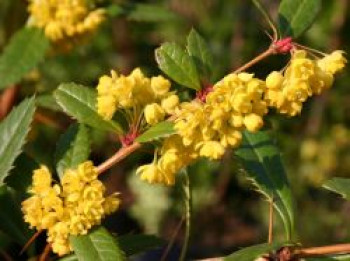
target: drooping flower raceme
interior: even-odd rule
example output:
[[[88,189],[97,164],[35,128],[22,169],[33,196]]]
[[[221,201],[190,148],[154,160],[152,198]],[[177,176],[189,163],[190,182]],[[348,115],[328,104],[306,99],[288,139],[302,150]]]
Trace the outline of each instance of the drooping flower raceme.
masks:
[[[267,89],[264,97],[269,106],[276,108],[279,113],[294,116],[301,112],[303,103],[311,96],[320,94],[325,90],[332,86],[334,78],[334,74],[343,69],[346,62],[342,51],[336,51],[329,55],[328,55],[321,59],[314,60],[307,57],[307,53],[302,50],[296,50],[293,55],[289,65],[286,69],[284,74],[275,71],[269,74],[266,79],[266,83]]]
[[[61,42],[75,40],[90,34],[93,33],[104,19],[105,13],[104,9],[90,10],[88,0],[29,0],[29,5],[28,10],[30,14],[29,21],[29,25],[35,26],[44,29],[45,35],[54,42]]]
[[[105,197],[105,188],[102,182],[97,179],[98,174],[92,162],[88,161],[81,164],[75,169],[70,169],[66,170],[60,184],[51,185],[53,183],[51,174],[47,167],[43,166],[34,171],[32,186],[29,192],[33,195],[22,202],[22,210],[24,214],[24,220],[29,223],[30,227],[39,230],[47,230],[48,239],[47,240],[52,246],[52,250],[60,256],[64,255],[72,251],[69,241],[69,235],[80,235],[87,234],[90,229],[95,225],[100,224],[102,219],[118,209],[120,202],[116,194]]]

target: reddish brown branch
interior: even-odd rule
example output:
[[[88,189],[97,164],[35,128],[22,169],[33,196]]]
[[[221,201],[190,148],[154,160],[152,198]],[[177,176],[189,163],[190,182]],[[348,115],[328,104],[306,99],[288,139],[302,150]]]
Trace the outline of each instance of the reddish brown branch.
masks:
[[[315,247],[300,249],[296,249],[294,252],[294,256],[300,257],[301,258],[319,256],[335,254],[343,254],[350,253],[350,244],[338,244],[336,245],[332,245],[319,247]]]
[[[39,259],[39,261],[46,261],[48,259],[51,249],[51,244],[48,243],[45,247],[45,248]]]
[[[19,254],[20,255],[22,255],[25,250],[32,244],[37,237],[41,234],[42,230],[38,230],[27,242],[24,246]]]
[[[97,172],[100,174],[107,170],[117,163],[122,160],[135,151],[141,147],[141,144],[137,142],[135,142],[129,146],[125,147],[123,147],[119,150],[114,155],[98,166],[97,167]]]
[[[1,98],[0,99],[0,120],[4,118],[10,111],[14,104],[18,91],[18,86],[14,86],[7,88],[2,94]]]

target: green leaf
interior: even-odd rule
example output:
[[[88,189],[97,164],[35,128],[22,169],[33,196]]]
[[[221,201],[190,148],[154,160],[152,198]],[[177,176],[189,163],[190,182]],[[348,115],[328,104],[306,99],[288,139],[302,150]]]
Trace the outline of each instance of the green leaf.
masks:
[[[321,9],[322,4],[321,0],[282,0],[279,9],[279,29],[283,36],[291,36],[294,38],[298,37],[310,27]]]
[[[36,105],[39,107],[41,107],[55,111],[62,111],[61,107],[57,104],[55,99],[52,94],[43,94],[41,95],[36,97]]]
[[[202,80],[209,82],[211,78],[213,69],[213,58],[210,50],[209,49],[207,44],[201,35],[199,35],[197,31],[193,28],[187,38],[187,51],[194,61],[197,67],[197,71],[200,73]]]
[[[126,260],[125,255],[118,245],[116,239],[104,228],[100,226],[100,227],[91,230],[87,235],[75,236],[70,236],[70,242],[77,257],[79,261],[119,261]]]
[[[20,105],[12,110],[8,116],[0,123],[0,186],[8,174],[16,158],[20,153],[25,141],[26,136],[30,128],[35,109],[35,102],[34,97],[22,101]]]
[[[129,256],[141,253],[146,251],[152,249],[165,245],[165,241],[153,235],[144,235],[140,234],[138,235],[130,235],[120,236],[119,238],[119,242],[120,248],[124,251],[127,256]]]
[[[235,153],[241,161],[246,171],[249,178],[257,188],[258,191],[268,198],[268,200],[273,200],[274,206],[282,218],[288,240],[291,240],[294,229],[294,204],[287,176],[282,162],[280,153],[277,147],[274,143],[269,132],[270,131],[260,131],[256,133],[252,133],[245,131],[243,134],[243,143]]]
[[[273,253],[277,251],[281,248],[286,245],[285,243],[281,243],[275,242],[277,243],[268,244],[268,243],[256,245],[245,248],[242,249],[226,257],[222,260],[227,261],[253,261],[265,254]]]
[[[5,183],[10,187],[16,190],[16,192],[20,192],[23,196],[26,194],[28,189],[32,182],[32,175],[34,170],[38,168],[39,168],[39,164],[33,159],[29,156],[24,153],[22,153],[16,160],[14,164],[14,168],[10,173],[10,175],[5,179]]]
[[[78,261],[78,259],[76,255],[72,254],[73,255],[66,256],[62,258],[59,259],[59,261]]]
[[[137,142],[144,143],[148,142],[162,138],[168,137],[176,132],[174,128],[174,123],[169,121],[163,121],[151,127],[143,133],[138,137],[136,139]]]
[[[325,182],[322,187],[336,193],[341,195],[344,199],[349,200],[350,200],[350,179],[346,178],[339,178],[335,177]]]
[[[181,47],[175,43],[165,43],[155,51],[156,59],[160,69],[176,82],[189,88],[197,90],[201,89],[199,78],[194,61],[186,51]]]
[[[0,89],[3,89],[12,85],[18,82],[24,76],[34,68],[43,60],[45,54],[49,47],[49,42],[44,35],[41,29],[34,28],[23,28],[16,33],[9,42],[0,58]]]
[[[1,185],[0,188],[0,209],[3,211],[0,211],[0,230],[4,233],[9,237],[13,239],[20,244],[25,244],[28,239],[29,239],[30,235],[28,228],[25,224],[23,220],[22,213],[20,207],[20,203],[16,197],[15,192],[11,189],[5,185]]]
[[[122,132],[120,125],[114,121],[107,121],[102,118],[97,112],[96,107],[96,102],[97,96],[96,91],[92,89],[84,86],[73,83],[64,83],[59,86],[59,88],[54,92],[54,96],[57,102],[67,114],[78,120],[78,122],[88,125],[95,128],[110,131],[114,131],[120,133]]]
[[[81,124],[72,124],[64,134],[60,138],[57,144],[56,148],[55,159],[57,172],[60,178],[63,178],[64,170],[77,167],[77,165],[87,160],[90,154],[90,142],[89,131],[87,127]]]

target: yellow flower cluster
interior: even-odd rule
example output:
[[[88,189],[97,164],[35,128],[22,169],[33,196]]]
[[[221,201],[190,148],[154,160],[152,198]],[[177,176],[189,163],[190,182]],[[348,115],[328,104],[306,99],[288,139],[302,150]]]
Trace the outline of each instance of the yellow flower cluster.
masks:
[[[114,71],[111,72],[111,76],[102,76],[99,80],[97,88],[98,93],[97,102],[97,111],[103,118],[107,120],[112,118],[117,109],[133,109],[136,111],[143,110],[145,119],[148,124],[153,125],[163,120],[165,116],[174,113],[175,109],[179,103],[179,99],[177,95],[172,92],[169,92],[171,85],[170,81],[161,76],[152,77],[152,78],[145,77],[140,69],[137,68],[128,75],[119,75]]]
[[[212,92],[207,95],[205,104],[198,100],[182,103],[176,111],[175,129],[179,133],[166,138],[160,151],[160,159],[156,157],[153,163],[138,168],[137,173],[141,175],[141,179],[145,180],[151,183],[159,183],[170,185],[174,183],[176,173],[183,167],[188,165],[193,161],[200,156],[212,159],[217,159],[221,158],[227,147],[236,147],[240,144],[242,137],[242,130],[247,129],[254,132],[260,129],[263,125],[263,115],[267,113],[267,106],[265,101],[263,101],[263,94],[266,88],[264,82],[256,78],[254,78],[252,74],[243,73],[239,74],[231,74],[227,76],[215,85]]]
[[[83,36],[88,35],[95,31],[99,25],[104,19],[104,15],[105,11],[102,9],[98,9],[91,11],[88,5],[88,0],[29,0],[29,5],[28,10],[30,14],[29,24],[41,28],[43,28],[47,37],[54,42],[57,42],[69,39],[79,38]]]
[[[48,242],[51,243],[53,251],[61,256],[72,251],[69,241],[69,236],[86,234],[91,227],[100,223],[103,217],[117,210],[119,206],[120,202],[116,194],[106,197],[104,196],[105,188],[102,182],[97,179],[98,174],[92,162],[88,161],[81,164],[74,170],[70,169],[66,170],[62,179],[61,185],[57,184],[52,186],[52,177],[50,172],[47,167],[43,166],[34,171],[31,192],[32,196],[22,202],[22,208],[25,222],[29,223],[31,228],[35,227],[38,230],[47,230],[48,238]]]
[[[332,86],[334,74],[343,69],[346,62],[342,51],[335,51],[321,59],[314,60],[307,57],[307,53],[301,49],[293,53],[291,61],[284,74],[275,71],[268,75],[266,79],[266,83],[267,89],[265,95],[265,99],[269,106],[277,109],[279,113],[294,116],[300,113],[302,109],[302,105],[310,96],[319,94]]]

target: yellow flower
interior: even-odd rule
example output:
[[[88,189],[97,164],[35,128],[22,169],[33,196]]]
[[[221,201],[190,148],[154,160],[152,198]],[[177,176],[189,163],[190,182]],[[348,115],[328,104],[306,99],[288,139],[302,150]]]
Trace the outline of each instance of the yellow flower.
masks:
[[[152,103],[154,104],[150,104],[145,107],[144,112],[145,119],[148,124],[153,125],[163,120],[165,116],[165,112],[163,108],[158,104],[156,103]]]
[[[167,114],[172,114],[174,113],[176,108],[179,104],[179,97],[177,95],[173,94],[168,97],[163,99],[161,102],[161,106]]]
[[[223,147],[220,143],[221,142],[213,141],[207,141],[197,145],[200,146],[200,156],[201,156],[216,160],[222,157],[225,151],[224,145]]]
[[[158,77],[152,77],[151,80],[151,87],[153,91],[157,97],[164,97],[169,91],[171,85],[170,81],[161,76],[156,76]]]
[[[247,130],[251,132],[255,132],[259,130],[263,125],[263,121],[262,117],[256,114],[252,113],[253,114],[249,114],[244,117],[244,125],[246,126]]]
[[[116,194],[106,197],[105,201],[103,202],[103,206],[104,212],[108,215],[114,212],[119,208],[120,204],[120,199],[118,198],[118,194]]]
[[[31,190],[33,193],[42,194],[46,192],[51,186],[52,179],[51,174],[47,167],[42,165],[39,169],[34,170],[33,175],[33,179],[32,190]]]
[[[173,185],[175,182],[174,174],[172,173],[166,173],[161,171],[158,167],[157,163],[153,161],[153,163],[141,166],[137,169],[136,174],[140,175],[141,180],[147,181],[148,182],[152,184],[156,184],[156,183],[168,185]]]
[[[347,61],[343,54],[344,54],[344,51],[338,50],[337,50],[326,56],[322,59],[318,61],[318,64],[322,70],[329,73],[334,74],[340,71],[344,68]]]
[[[114,96],[110,96],[105,95],[97,97],[97,110],[98,114],[102,116],[105,120],[110,120],[113,116],[117,108],[116,105],[116,100]]]
[[[268,75],[266,79],[266,85],[268,89],[279,89],[283,86],[282,85],[284,79],[283,75],[280,72],[274,71]]]

